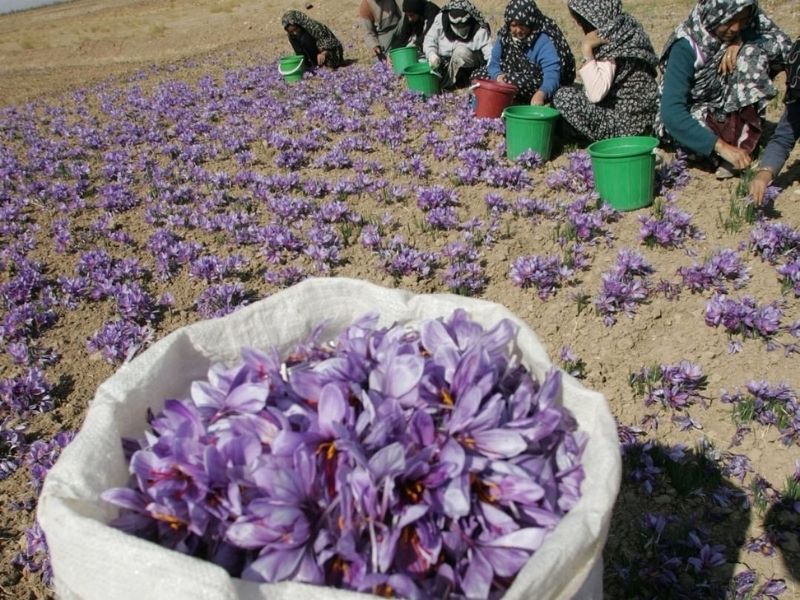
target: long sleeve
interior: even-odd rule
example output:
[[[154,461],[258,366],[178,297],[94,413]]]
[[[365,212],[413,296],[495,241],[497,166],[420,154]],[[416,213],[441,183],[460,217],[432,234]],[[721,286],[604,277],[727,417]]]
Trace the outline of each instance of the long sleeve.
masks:
[[[371,6],[368,0],[362,0],[358,12],[358,17],[365,34],[365,42],[368,48],[373,48],[380,45],[377,34],[377,31],[375,26],[376,16],[373,14]]]
[[[425,36],[423,43],[423,53],[426,58],[430,56],[433,53],[439,55],[439,40],[443,30],[442,27],[442,13],[439,13],[434,20],[433,24]]]
[[[584,87],[587,98],[591,103],[598,103],[607,95],[611,88],[616,71],[616,65],[614,61],[608,60],[590,60],[579,71]]]
[[[499,38],[497,38],[492,48],[490,59],[487,66],[487,71],[491,79],[496,79],[501,73],[500,61],[502,54],[502,44]]]
[[[667,62],[663,82],[663,92],[660,104],[661,118],[668,133],[677,143],[690,151],[707,157],[712,153],[718,137],[707,128],[700,124],[690,113],[689,100],[694,74],[694,52],[687,40],[681,38],[672,45]]]
[[[473,49],[482,53],[484,60],[488,63],[491,58],[492,50],[492,45],[489,31],[486,27],[482,27],[477,30],[472,39],[471,45]]]
[[[552,97],[560,86],[561,66],[560,58],[552,41],[546,34],[542,33],[538,37],[527,55],[530,61],[539,64],[542,70],[542,74],[543,80],[539,90],[545,93],[548,99]]]
[[[797,141],[800,137],[800,103],[794,102],[787,105],[775,131],[769,140],[758,166],[769,168],[775,177],[779,173]]]

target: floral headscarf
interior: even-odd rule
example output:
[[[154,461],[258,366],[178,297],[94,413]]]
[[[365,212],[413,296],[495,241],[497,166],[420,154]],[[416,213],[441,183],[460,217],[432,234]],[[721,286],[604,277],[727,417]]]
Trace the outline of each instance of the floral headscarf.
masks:
[[[575,63],[573,54],[563,33],[556,23],[550,18],[544,15],[533,0],[510,0],[504,12],[504,25],[498,33],[498,39],[504,50],[504,55],[501,59],[501,69],[503,65],[503,60],[511,60],[510,55],[507,59],[506,54],[524,53],[535,41],[538,33],[545,33],[554,44],[561,64],[561,83],[565,85],[573,84],[575,77]],[[522,48],[518,48],[513,42],[509,26],[512,21],[516,21],[530,28],[533,32]]]
[[[724,85],[718,67],[728,45],[714,35],[714,29],[729,21],[738,13],[748,7],[752,9],[752,16],[746,28],[752,35],[748,35],[749,39],[766,53],[771,69],[780,69],[786,65],[791,44],[790,38],[759,8],[757,0],[699,0],[686,20],[677,27],[668,41],[661,57],[661,66],[665,65],[672,44],[680,39],[687,39],[695,52],[695,83],[691,93],[695,100],[705,99],[714,103],[714,99],[721,95]],[[765,72],[764,77],[769,78],[769,74]]]
[[[649,37],[639,22],[630,15],[622,11],[622,4],[620,0],[568,0],[568,7],[596,28],[600,36],[608,42],[596,48],[595,55],[596,59],[614,59],[629,58],[642,60],[654,68],[658,65],[658,60]]]

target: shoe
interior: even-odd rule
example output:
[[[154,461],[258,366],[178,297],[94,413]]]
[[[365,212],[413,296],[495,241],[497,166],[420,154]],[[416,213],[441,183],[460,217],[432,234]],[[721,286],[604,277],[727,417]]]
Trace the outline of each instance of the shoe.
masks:
[[[738,176],[740,172],[736,169],[729,163],[727,161],[721,160],[715,172],[716,179],[721,180],[729,179]]]

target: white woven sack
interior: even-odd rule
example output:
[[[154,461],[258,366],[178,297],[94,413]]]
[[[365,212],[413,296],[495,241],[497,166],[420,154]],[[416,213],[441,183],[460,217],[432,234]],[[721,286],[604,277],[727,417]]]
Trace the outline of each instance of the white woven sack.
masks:
[[[57,596],[67,600],[235,600],[358,600],[363,594],[297,583],[259,584],[230,577],[221,567],[172,551],[107,526],[117,510],[100,499],[101,491],[126,484],[128,473],[119,438],[140,436],[145,428],[146,409],[160,410],[166,398],[187,396],[191,381],[205,378],[210,365],[216,362],[237,363],[241,347],[266,348],[273,345],[286,352],[323,319],[329,319],[330,338],[368,311],[379,311],[382,326],[448,315],[458,307],[466,309],[474,320],[489,328],[505,317],[520,325],[517,342],[528,367],[541,380],[551,364],[541,343],[531,329],[506,309],[494,303],[445,294],[417,295],[350,279],[311,279],[220,319],[204,321],[180,329],[159,341],[99,386],[80,432],[48,473],[39,501],[38,518],[49,542]],[[602,599],[602,553],[619,484],[621,468],[616,426],[604,397],[565,375],[563,379],[563,404],[572,411],[589,438],[583,458],[586,473],[581,498],[520,572],[504,599]]]

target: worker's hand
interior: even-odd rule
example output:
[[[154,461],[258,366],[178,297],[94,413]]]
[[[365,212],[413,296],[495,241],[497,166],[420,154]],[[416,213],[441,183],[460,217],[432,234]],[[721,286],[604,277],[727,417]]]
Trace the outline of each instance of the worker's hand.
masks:
[[[378,58],[382,58],[383,54],[383,51],[380,46],[376,46],[372,48],[374,55]]]
[[[501,83],[506,83],[506,78],[505,74],[502,73],[497,76],[496,81],[497,81]]]
[[[740,170],[746,168],[751,164],[752,160],[749,154],[742,149],[724,142],[721,138],[718,138],[714,148],[716,153],[731,164],[735,169]]]
[[[327,51],[323,51],[319,53],[318,52],[316,59],[318,67],[319,66],[323,66],[325,63],[327,59],[328,55]]]
[[[532,105],[539,106],[544,105],[547,101],[546,95],[543,91],[539,90],[532,96],[530,103]]]
[[[749,192],[755,204],[759,206],[763,204],[766,190],[772,181],[773,174],[769,169],[765,169],[757,172],[757,173],[750,183]]]
[[[432,69],[433,68],[437,68],[441,63],[441,59],[436,53],[432,52],[427,57],[428,62]]]
[[[583,57],[590,61],[593,57],[593,53],[596,48],[608,42],[605,38],[602,38],[597,30],[594,30],[584,36],[581,45],[581,49]]]
[[[719,73],[725,75],[735,71],[738,54],[742,46],[741,41],[728,46],[722,58],[718,69]]]

